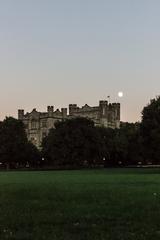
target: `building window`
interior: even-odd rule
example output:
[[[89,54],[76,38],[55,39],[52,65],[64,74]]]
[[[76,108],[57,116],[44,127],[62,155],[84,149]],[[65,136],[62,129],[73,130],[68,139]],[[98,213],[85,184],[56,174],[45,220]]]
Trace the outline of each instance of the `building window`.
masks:
[[[47,127],[47,122],[46,121],[42,121],[42,127],[45,127],[43,128]]]
[[[36,121],[34,120],[32,120],[31,124],[31,128],[34,129],[36,129]]]

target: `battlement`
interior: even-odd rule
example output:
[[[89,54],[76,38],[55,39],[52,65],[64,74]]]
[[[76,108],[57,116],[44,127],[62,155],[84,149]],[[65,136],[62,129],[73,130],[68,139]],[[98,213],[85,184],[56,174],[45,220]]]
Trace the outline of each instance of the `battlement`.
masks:
[[[104,105],[108,105],[108,101],[104,100],[100,100],[99,102],[99,106]]]
[[[24,113],[24,110],[19,109],[18,112],[18,119],[22,120],[33,119],[37,119],[37,118],[41,119],[50,117],[51,118],[66,118],[67,116],[67,108],[61,108],[61,112],[59,109],[56,109],[54,112],[54,107],[52,106],[48,106],[47,108],[47,112],[38,112],[35,107],[30,113]]]
[[[47,112],[54,112],[54,106],[47,106]]]

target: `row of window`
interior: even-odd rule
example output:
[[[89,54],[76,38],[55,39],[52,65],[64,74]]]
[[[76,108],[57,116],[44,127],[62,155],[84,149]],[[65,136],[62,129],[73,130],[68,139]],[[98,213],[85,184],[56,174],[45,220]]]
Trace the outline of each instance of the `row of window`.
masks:
[[[31,129],[36,129],[37,127],[37,122],[35,121],[31,121]],[[42,122],[41,123],[41,127],[43,128],[47,127],[47,123],[48,122],[44,121]],[[25,123],[25,128],[28,129],[29,124],[27,123]]]

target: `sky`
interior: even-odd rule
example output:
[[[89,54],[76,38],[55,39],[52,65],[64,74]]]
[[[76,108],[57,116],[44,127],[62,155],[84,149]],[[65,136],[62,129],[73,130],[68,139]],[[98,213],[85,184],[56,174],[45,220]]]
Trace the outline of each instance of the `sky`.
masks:
[[[151,99],[156,97],[160,92],[160,13],[159,15],[160,4],[160,0],[57,0],[0,0],[0,119],[2,120],[6,116],[12,116],[17,117],[17,111],[19,108],[29,112],[34,108],[40,111],[46,111],[47,105],[53,105],[57,108],[66,107],[71,103],[77,103],[80,107],[86,103],[91,106],[97,106],[100,100],[106,99],[109,94],[112,102],[121,102],[121,120],[131,122],[140,121],[142,108],[147,105]],[[124,97],[119,99],[118,95],[118,91],[123,91]]]

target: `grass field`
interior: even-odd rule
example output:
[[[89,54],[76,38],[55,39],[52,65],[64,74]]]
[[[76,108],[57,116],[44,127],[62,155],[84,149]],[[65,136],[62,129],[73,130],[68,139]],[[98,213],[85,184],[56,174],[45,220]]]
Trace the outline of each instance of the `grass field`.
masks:
[[[24,172],[0,172],[0,239],[39,240],[43,239],[50,240],[89,240],[103,240],[156,240],[160,239],[160,169],[111,169],[103,170],[58,171]]]

